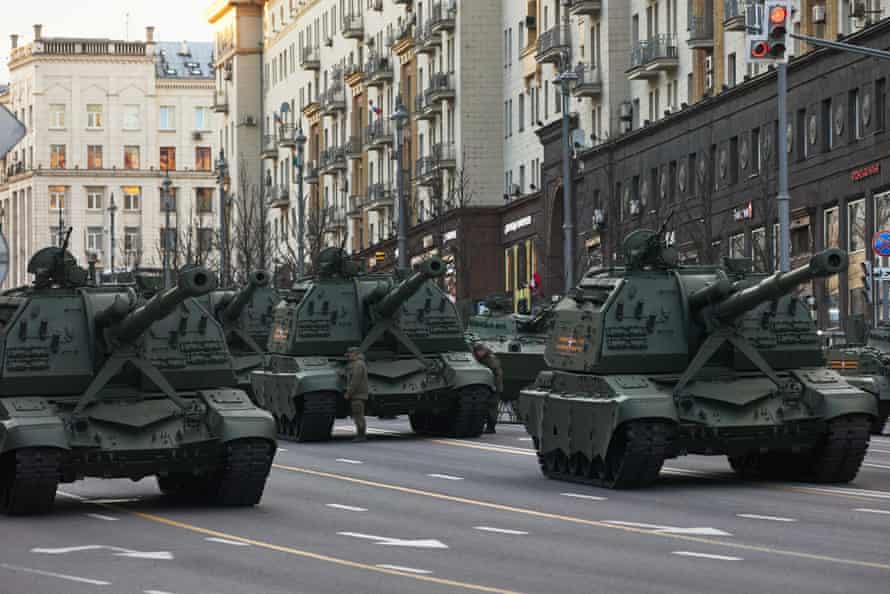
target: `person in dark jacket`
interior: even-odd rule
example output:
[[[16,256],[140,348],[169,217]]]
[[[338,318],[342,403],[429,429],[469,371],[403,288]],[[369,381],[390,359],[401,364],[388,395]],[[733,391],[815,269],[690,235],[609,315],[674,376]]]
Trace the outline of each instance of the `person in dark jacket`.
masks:
[[[361,442],[366,441],[366,429],[365,410],[369,395],[369,384],[367,367],[362,353],[359,348],[353,347],[348,350],[346,354],[348,362],[346,369],[346,389],[343,397],[351,403],[351,415],[356,427],[356,436],[352,441]]]

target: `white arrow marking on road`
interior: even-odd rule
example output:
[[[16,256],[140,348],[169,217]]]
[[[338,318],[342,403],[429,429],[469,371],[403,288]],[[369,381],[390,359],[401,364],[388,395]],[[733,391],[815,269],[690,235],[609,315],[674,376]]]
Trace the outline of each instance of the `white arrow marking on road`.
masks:
[[[864,508],[856,508],[852,511],[867,513],[890,515],[890,510],[883,510]]]
[[[92,585],[108,586],[112,582],[81,577],[35,569],[12,565],[3,563],[0,567],[14,571],[18,571],[31,574],[57,578],[70,581]]]
[[[418,569],[395,565],[379,564],[375,566],[383,569],[388,569],[405,572],[423,575],[433,574],[428,570]]]
[[[107,550],[114,551],[114,556],[144,559],[165,560],[171,560],[174,558],[172,553],[164,551],[152,552],[144,552],[136,551],[119,547],[102,545],[86,545],[84,546],[53,548],[32,548],[30,552],[34,553],[56,555],[69,554],[67,553],[95,550]]]
[[[214,537],[205,538],[206,541],[235,546],[247,547],[252,546],[248,543],[237,541]]]
[[[698,527],[686,528],[640,523],[620,521],[605,521],[605,523],[647,529],[660,533],[669,534],[695,535],[700,536],[732,536],[732,534],[721,530],[709,527]]]
[[[94,519],[106,521],[116,521],[120,519],[118,518],[100,514],[88,513],[86,516]]]
[[[358,512],[364,512],[369,511],[365,508],[340,504],[326,504],[326,506],[331,508],[336,509],[347,511]]]
[[[437,478],[446,480],[457,481],[461,481],[465,478],[456,476],[444,474],[433,473],[426,475],[431,478]]]
[[[358,460],[343,458],[339,458],[335,460],[337,462],[356,465],[363,464],[363,462]]]
[[[674,551],[673,554],[681,556],[695,557],[700,558],[716,560],[733,561],[741,561],[745,559],[738,557],[718,555],[701,553],[690,552],[686,551]]]
[[[561,493],[562,496],[573,498],[588,500],[599,501],[604,501],[608,499],[605,497],[589,495],[573,493]]]
[[[474,529],[485,532],[497,533],[511,535],[527,535],[529,532],[524,531],[483,526],[475,526]]]
[[[337,534],[343,536],[347,536],[360,539],[377,541],[375,543],[387,546],[409,547],[416,548],[439,549],[449,549],[447,545],[436,539],[415,539],[417,540],[392,538],[349,532],[338,532]]]
[[[782,517],[769,516],[754,514],[737,514],[738,517],[743,518],[749,519],[770,521],[783,522],[796,522],[797,520],[792,518]]]

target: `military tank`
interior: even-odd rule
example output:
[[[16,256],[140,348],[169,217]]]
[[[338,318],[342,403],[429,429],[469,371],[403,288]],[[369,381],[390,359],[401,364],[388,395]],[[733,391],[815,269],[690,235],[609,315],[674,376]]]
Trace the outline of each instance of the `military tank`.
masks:
[[[875,398],[878,409],[878,413],[871,428],[871,433],[875,435],[883,434],[890,416],[890,324],[882,323],[867,332],[864,343],[860,340],[852,342],[835,341],[825,350],[830,368],[843,375],[846,381],[870,394]]]
[[[264,368],[251,374],[255,399],[276,417],[280,437],[297,441],[322,441],[330,439],[334,420],[349,415],[348,403],[342,396],[345,389],[345,353],[349,347],[358,346],[366,358],[369,376],[370,394],[366,412],[369,416],[390,417],[407,414],[416,433],[476,436],[482,433],[486,417],[486,403],[494,388],[492,373],[474,359],[465,342],[458,313],[449,298],[433,280],[446,272],[443,262],[436,258],[425,261],[413,275],[362,274],[341,249],[329,248],[318,257],[316,275],[300,302],[284,301],[276,309]]]
[[[839,273],[848,267],[847,253],[833,248],[816,254],[807,266],[768,277],[752,273],[751,260],[724,260],[722,266],[678,266],[676,253],[654,231],[637,230],[624,243],[624,267],[590,271],[557,306],[545,357],[550,368],[520,394],[520,413],[536,447],[543,473],[552,478],[591,483],[613,488],[640,488],[655,483],[665,459],[687,454],[727,455],[733,469],[743,477],[804,478],[821,482],[847,482],[855,479],[868,447],[870,426],[877,415],[874,399],[825,366],[814,322],[804,301],[792,293],[800,284]]]
[[[163,493],[197,502],[227,505],[254,505],[260,501],[275,449],[275,428],[272,416],[252,404],[245,393],[235,388],[236,378],[223,329],[195,299],[214,289],[214,275],[198,267],[179,274],[178,285],[145,300],[127,286],[88,286],[84,272],[64,248],[46,248],[34,256],[28,266],[36,281],[30,287],[9,291],[0,296],[0,509],[7,514],[45,513],[51,510],[58,485],[87,477],[140,479],[155,475]]]

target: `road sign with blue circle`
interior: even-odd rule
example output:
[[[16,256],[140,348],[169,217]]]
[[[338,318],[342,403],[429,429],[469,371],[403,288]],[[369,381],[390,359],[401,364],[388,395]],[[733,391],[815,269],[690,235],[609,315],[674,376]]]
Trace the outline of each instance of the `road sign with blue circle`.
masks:
[[[880,256],[885,256],[890,257],[890,230],[883,230],[875,233],[873,237],[872,247],[875,255]]]

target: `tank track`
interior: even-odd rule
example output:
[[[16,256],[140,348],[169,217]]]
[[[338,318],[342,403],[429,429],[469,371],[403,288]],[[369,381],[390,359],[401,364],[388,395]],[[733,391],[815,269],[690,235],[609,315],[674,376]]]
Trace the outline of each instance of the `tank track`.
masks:
[[[812,469],[815,481],[826,483],[843,483],[852,481],[856,476],[866,455],[870,438],[871,420],[867,415],[848,415],[833,420],[828,423],[828,430],[824,441],[812,457]]]
[[[271,467],[275,448],[274,444],[262,439],[241,439],[226,444],[226,455],[225,464],[215,479],[216,487],[214,502],[226,506],[254,506],[260,502]]]
[[[293,418],[289,418],[283,415],[277,419],[278,434],[281,439],[299,442],[314,442],[330,440],[336,413],[338,394],[331,392],[315,392],[303,395],[297,405],[297,415]]]
[[[888,419],[890,416],[890,401],[878,401],[878,415],[874,420],[871,426],[871,434],[876,435],[883,435],[887,425]]]
[[[600,460],[592,461],[580,452],[568,457],[558,449],[543,455],[538,448],[538,460],[543,474],[552,479],[615,489],[633,489],[649,486],[657,481],[664,461],[669,455],[674,429],[669,423],[658,421],[632,421],[620,427],[613,436],[605,461]]]
[[[478,437],[483,433],[488,415],[488,400],[490,396],[489,390],[482,386],[468,386],[458,392],[458,400],[456,408],[452,414],[450,426],[447,431],[448,435],[455,438]]]
[[[25,448],[4,454],[0,466],[0,506],[3,512],[9,515],[21,515],[44,514],[52,510],[60,477],[60,469],[61,451],[51,448]]]

